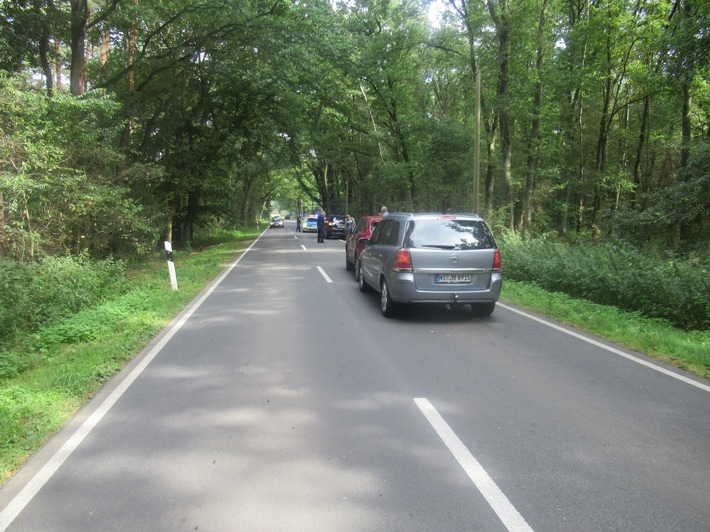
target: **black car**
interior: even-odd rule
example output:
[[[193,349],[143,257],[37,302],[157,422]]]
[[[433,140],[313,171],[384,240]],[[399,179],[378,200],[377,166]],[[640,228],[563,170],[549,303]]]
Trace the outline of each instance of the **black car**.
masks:
[[[326,215],[326,238],[345,238],[347,232],[346,219],[345,215]]]

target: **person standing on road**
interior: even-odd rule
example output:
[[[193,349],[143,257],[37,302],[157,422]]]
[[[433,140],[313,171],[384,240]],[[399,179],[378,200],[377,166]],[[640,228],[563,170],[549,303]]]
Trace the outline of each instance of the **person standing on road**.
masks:
[[[301,227],[302,219],[300,214],[298,214],[296,220],[296,230],[297,232],[301,232]]]
[[[387,207],[383,205],[381,208],[380,214],[383,216],[388,216],[389,214]]]
[[[325,239],[325,221],[326,213],[322,211],[317,217],[317,228],[318,242],[323,243]]]
[[[349,233],[353,232],[355,224],[354,220],[351,216],[351,215],[347,214],[345,220],[347,233]]]

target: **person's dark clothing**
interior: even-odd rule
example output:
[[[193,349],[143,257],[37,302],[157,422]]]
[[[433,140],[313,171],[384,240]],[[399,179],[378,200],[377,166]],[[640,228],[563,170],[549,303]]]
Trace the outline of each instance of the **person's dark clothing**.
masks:
[[[317,241],[320,243],[325,241],[325,218],[322,213],[317,215],[317,231],[318,237]]]
[[[301,232],[301,228],[302,220],[300,215],[298,215],[296,221],[296,230],[297,232]]]

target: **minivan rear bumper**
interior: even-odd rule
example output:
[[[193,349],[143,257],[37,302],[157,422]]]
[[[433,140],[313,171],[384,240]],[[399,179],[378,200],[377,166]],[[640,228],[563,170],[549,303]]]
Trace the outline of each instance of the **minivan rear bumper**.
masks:
[[[499,299],[502,287],[502,272],[491,272],[489,282],[484,286],[478,286],[475,282],[469,285],[450,285],[432,290],[417,288],[414,281],[414,274],[410,272],[393,272],[389,285],[390,296],[395,303],[472,303],[495,302]]]

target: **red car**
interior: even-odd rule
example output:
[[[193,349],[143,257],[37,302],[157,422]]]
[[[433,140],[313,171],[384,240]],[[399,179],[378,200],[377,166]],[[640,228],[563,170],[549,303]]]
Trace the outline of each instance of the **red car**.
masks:
[[[352,232],[349,232],[346,237],[345,249],[346,255],[346,270],[351,271],[355,270],[355,265],[367,242],[370,238],[376,226],[384,217],[380,215],[364,216],[358,223]]]

